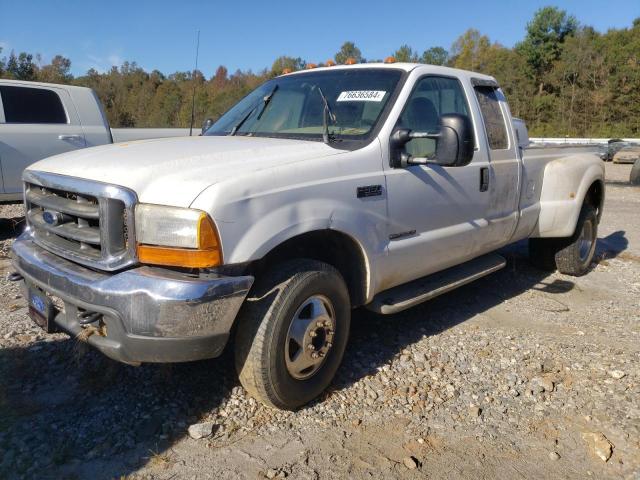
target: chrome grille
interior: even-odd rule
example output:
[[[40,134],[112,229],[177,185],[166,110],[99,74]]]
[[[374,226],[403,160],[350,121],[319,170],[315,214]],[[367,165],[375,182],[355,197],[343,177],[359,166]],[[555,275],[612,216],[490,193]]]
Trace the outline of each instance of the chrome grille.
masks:
[[[35,242],[47,250],[78,263],[104,270],[116,270],[135,263],[135,242],[129,240],[129,236],[132,231],[133,209],[136,202],[136,194],[122,187],[70,177],[27,170],[24,175],[25,185],[25,202],[27,223]]]

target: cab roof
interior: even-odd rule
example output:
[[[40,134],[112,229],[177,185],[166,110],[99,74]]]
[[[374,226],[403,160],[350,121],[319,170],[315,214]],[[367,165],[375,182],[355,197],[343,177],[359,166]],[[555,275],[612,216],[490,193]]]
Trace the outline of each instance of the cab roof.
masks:
[[[312,72],[349,69],[364,69],[369,68],[402,70],[406,72],[410,72],[416,70],[421,70],[425,73],[435,73],[443,75],[455,76],[461,78],[472,78],[496,82],[495,78],[491,76],[476,72],[448,67],[418,63],[405,63],[400,62],[396,63],[362,63],[350,65],[337,65],[326,67],[322,67],[300,70],[283,75],[283,76],[298,75]]]

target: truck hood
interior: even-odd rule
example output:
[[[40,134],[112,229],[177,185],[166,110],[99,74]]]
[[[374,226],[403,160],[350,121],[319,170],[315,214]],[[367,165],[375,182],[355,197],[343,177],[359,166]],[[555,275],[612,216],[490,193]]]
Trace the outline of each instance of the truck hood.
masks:
[[[31,165],[28,169],[98,181],[126,187],[134,191],[141,202],[188,207],[203,189],[223,180],[286,164],[338,154],[346,152],[327,146],[323,142],[258,137],[201,136],[197,137],[178,137],[128,142],[79,150],[47,158]]]

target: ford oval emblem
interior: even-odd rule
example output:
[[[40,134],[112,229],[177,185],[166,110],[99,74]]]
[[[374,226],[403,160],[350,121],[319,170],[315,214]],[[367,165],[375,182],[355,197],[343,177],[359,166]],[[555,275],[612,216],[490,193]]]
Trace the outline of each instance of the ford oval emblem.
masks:
[[[53,226],[58,225],[60,216],[59,212],[48,211],[44,211],[42,216],[44,221],[48,224]]]

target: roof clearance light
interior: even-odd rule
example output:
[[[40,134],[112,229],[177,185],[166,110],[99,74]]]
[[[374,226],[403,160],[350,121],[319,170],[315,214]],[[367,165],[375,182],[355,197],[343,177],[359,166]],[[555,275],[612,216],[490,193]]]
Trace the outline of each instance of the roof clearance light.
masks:
[[[330,59],[324,64],[328,67],[335,66],[336,64],[334,60]]]
[[[346,58],[345,65],[353,65],[357,63],[356,59],[352,57]]]
[[[306,67],[306,69],[312,69],[317,68],[317,64],[313,63],[308,63]]]
[[[397,62],[396,61],[396,60],[393,56],[389,56],[385,58],[384,63],[388,64]]]
[[[282,72],[282,75],[286,75],[287,74],[292,73],[292,69],[288,68],[284,68]]]

